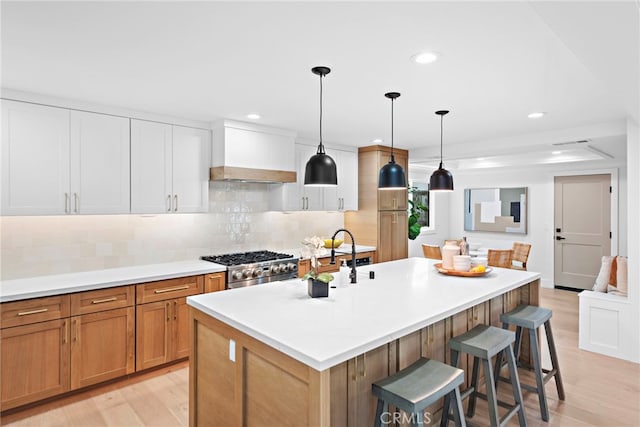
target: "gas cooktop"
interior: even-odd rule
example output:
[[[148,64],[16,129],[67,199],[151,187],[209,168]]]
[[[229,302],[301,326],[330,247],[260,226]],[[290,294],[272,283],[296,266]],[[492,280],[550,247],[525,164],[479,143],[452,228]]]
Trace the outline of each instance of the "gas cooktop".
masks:
[[[261,262],[285,259],[294,258],[294,256],[290,254],[279,253],[270,251],[255,251],[249,252],[228,254],[211,256],[203,256],[201,259],[227,266],[233,266],[247,264],[252,264]]]

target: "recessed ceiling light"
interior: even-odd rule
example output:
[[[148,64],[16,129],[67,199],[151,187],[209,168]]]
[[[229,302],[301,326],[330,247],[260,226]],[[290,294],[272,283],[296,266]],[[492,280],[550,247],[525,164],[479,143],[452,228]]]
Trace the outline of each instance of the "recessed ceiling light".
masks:
[[[531,119],[534,119],[543,117],[546,113],[544,112],[533,112],[529,114],[528,115],[527,117]]]
[[[251,114],[247,114],[246,117],[253,120],[256,120],[261,118],[261,115],[260,115],[256,113],[249,113]]]
[[[552,151],[553,156],[554,155],[557,155],[562,154],[562,151]]]
[[[375,143],[382,143],[383,141],[382,139],[376,138],[378,139],[374,139],[370,142]]]
[[[420,64],[426,64],[434,62],[438,59],[439,55],[437,53],[433,52],[422,52],[412,56],[412,60],[417,63]]]

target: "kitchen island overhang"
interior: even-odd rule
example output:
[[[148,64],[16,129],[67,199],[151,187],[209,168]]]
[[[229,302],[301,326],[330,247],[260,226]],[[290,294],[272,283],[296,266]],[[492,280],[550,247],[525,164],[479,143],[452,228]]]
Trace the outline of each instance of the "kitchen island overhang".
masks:
[[[356,379],[362,375],[362,355],[376,351],[384,358],[388,352],[388,366],[383,370],[385,376],[400,368],[399,361],[406,358],[398,353],[401,341],[431,325],[444,323],[444,346],[455,330],[453,320],[446,327],[448,319],[462,318],[461,313],[482,311],[482,320],[495,324],[500,313],[522,302],[538,305],[539,273],[496,268],[484,277],[461,277],[445,276],[434,270],[434,261],[422,258],[410,258],[361,268],[357,284],[340,285],[330,291],[328,298],[309,299],[304,282],[296,280],[190,297],[192,357],[191,362],[191,421],[193,426],[214,408],[241,423],[259,413],[263,416],[300,417],[302,413],[309,424],[330,425],[335,415],[336,397],[341,391],[333,372],[356,370]],[[295,416],[278,405],[279,397],[269,395],[302,386],[290,399],[306,396]],[[345,391],[348,402],[370,400],[370,385]],[[268,377],[271,384],[283,383],[271,391],[266,383],[253,381]],[[209,400],[201,389],[206,383],[208,395],[217,397]],[[469,322],[478,321],[478,313],[469,317]],[[373,377],[371,369],[367,382],[382,379]],[[367,279],[370,270],[375,271],[375,279]],[[351,417],[352,408],[341,410]],[[417,356],[430,351],[418,349]],[[334,406],[330,411],[333,396]]]

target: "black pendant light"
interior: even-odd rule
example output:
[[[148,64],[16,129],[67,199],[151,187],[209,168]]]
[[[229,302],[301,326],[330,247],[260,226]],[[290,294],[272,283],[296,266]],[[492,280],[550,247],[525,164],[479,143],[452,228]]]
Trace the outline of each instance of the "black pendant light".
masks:
[[[401,95],[399,92],[390,92],[385,94],[385,97],[391,99],[391,154],[390,161],[379,170],[379,178],[378,189],[386,190],[403,189],[407,188],[405,172],[401,166],[395,162],[393,151],[394,144],[393,133],[393,101]]]
[[[325,151],[322,140],[322,78],[332,71],[327,67],[322,66],[318,66],[311,69],[313,73],[320,76],[320,138],[317,153],[310,158],[306,164],[304,186],[337,186],[337,170],[335,162]]]
[[[430,178],[429,191],[438,191],[442,192],[453,191],[454,188],[453,183],[453,178],[450,172],[443,168],[443,163],[442,161],[443,157],[442,153],[443,141],[443,116],[450,112],[447,110],[440,110],[435,112],[435,114],[440,115],[441,121],[441,157],[439,167],[436,171],[434,171]]]

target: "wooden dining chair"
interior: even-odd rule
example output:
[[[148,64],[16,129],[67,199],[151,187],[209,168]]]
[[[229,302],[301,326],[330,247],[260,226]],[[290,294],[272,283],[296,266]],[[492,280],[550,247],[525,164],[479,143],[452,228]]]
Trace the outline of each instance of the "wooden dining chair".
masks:
[[[487,265],[504,268],[512,268],[513,251],[512,249],[504,250],[488,249],[487,260]]]
[[[524,243],[518,242],[514,242],[512,250],[513,250],[513,256],[512,261],[520,264],[513,264],[511,268],[521,270],[528,270],[526,265],[531,248],[531,244]]]
[[[442,260],[442,257],[440,247],[436,245],[422,244],[422,248],[423,252],[425,258],[440,260]]]

